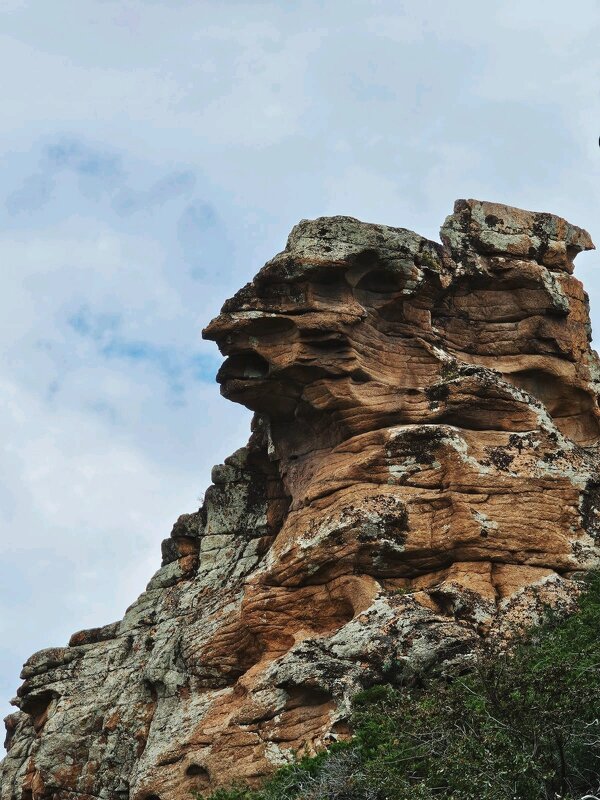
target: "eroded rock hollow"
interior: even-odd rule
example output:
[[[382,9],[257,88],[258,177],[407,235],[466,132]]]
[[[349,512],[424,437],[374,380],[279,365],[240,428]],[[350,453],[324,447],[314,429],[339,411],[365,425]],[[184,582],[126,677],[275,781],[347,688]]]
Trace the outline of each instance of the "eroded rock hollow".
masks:
[[[15,703],[20,710],[6,719],[8,753],[1,767],[2,800],[176,800],[238,780],[255,782],[304,748],[314,751],[347,734],[348,702],[357,689],[379,682],[407,680],[421,671],[466,669],[483,639],[505,640],[515,628],[534,622],[547,602],[567,612],[576,603],[578,574],[598,564],[600,525],[598,358],[591,349],[587,296],[573,273],[573,257],[594,246],[586,232],[555,216],[462,199],[442,227],[440,245],[405,229],[368,224],[344,216],[301,222],[291,233],[286,247],[228,302],[204,332],[227,357],[218,375],[223,395],[255,411],[251,441],[215,469],[201,510],[181,517],[163,546],[163,564],[121,622],[74,634],[68,646],[42,651],[28,659]]]

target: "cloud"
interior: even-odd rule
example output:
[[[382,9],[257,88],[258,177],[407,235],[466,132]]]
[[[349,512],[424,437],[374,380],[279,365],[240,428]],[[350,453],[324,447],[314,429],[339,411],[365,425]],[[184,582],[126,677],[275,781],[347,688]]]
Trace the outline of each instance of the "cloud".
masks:
[[[86,176],[101,177],[113,177],[121,174],[121,166],[120,159],[117,155],[94,148],[83,142],[73,139],[63,139],[53,144],[47,145],[44,150],[44,156],[50,167],[58,170],[67,169]]]
[[[74,628],[98,625],[120,617],[127,606],[143,588],[159,563],[159,541],[168,534],[178,514],[196,508],[217,450],[224,455],[244,440],[247,419],[228,419],[216,392],[199,386],[188,392],[185,405],[169,410],[167,426],[164,410],[153,409],[151,392],[160,393],[160,384],[148,372],[144,378],[145,394],[140,399],[138,381],[121,373],[119,393],[108,387],[117,410],[129,402],[136,410],[127,420],[127,428],[81,403],[47,403],[35,394],[5,380],[0,385],[0,433],[3,439],[1,526],[3,532],[0,568],[0,685],[2,710],[7,711],[6,702],[15,692],[20,665],[34,649],[65,643]],[[115,381],[112,371],[92,368],[77,375],[92,397],[95,381]],[[149,448],[140,447],[140,437],[154,440]],[[72,397],[77,388],[73,382],[65,387]],[[137,432],[131,426],[134,415],[138,415]],[[210,452],[201,449],[210,440]],[[157,449],[157,438],[164,441]]]
[[[177,220],[177,240],[184,263],[188,266],[191,276],[196,280],[207,280],[212,275],[218,274],[222,279],[232,274],[233,248],[230,233],[213,205],[202,200],[195,200],[186,206]]]
[[[136,190],[125,186],[115,197],[113,201],[114,208],[121,214],[130,214],[141,211],[149,211],[157,207],[162,207],[168,202],[182,196],[189,197],[195,186],[196,178],[192,171],[179,171],[168,174],[155,182],[147,190]]]
[[[105,313],[95,314],[87,306],[83,306],[68,318],[68,325],[75,331],[82,336],[89,337],[97,342],[101,342],[105,341],[107,337],[112,337],[119,326],[121,322],[121,316],[115,313]]]
[[[0,513],[2,552],[0,571],[0,691],[5,702],[14,692],[21,663],[33,649],[65,642],[72,629],[99,624],[120,616],[159,564],[159,544],[180,512],[192,510],[208,482],[211,467],[246,439],[249,414],[222,401],[212,380],[220,359],[200,349],[195,313],[170,286],[160,252],[138,237],[120,237],[90,220],[75,219],[56,230],[38,231],[37,236],[0,236],[0,258],[7,264],[0,296],[1,335],[5,357],[0,375],[0,434],[2,438]],[[61,591],[50,598],[47,587],[60,585]]]
[[[8,194],[5,205],[10,215],[42,211],[50,202],[56,200],[58,190],[65,184],[65,175],[72,174],[79,178],[78,189],[90,195],[90,181],[97,187],[91,193],[98,198],[97,188],[98,184],[114,185],[117,180],[123,180],[121,165],[119,156],[99,148],[95,148],[82,140],[60,138],[43,146],[38,156],[37,170],[23,179],[20,186]]]
[[[36,211],[47,205],[53,195],[55,187],[55,180],[51,175],[40,173],[34,173],[26,178],[21,186],[9,194],[6,200],[6,208],[11,215],[27,212]]]
[[[94,313],[89,307],[83,306],[68,319],[68,324],[79,336],[92,342],[95,346],[96,356],[107,361],[116,360],[143,363],[157,370],[168,384],[169,389],[175,393],[181,393],[190,381],[213,381],[221,360],[215,354],[195,353],[193,347],[174,347],[160,346],[144,340],[128,338],[123,332],[124,325],[123,316],[112,313]]]

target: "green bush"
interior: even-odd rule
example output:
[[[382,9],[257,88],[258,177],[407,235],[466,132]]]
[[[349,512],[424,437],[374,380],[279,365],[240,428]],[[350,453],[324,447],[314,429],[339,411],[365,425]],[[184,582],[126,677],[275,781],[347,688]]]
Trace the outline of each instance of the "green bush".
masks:
[[[261,790],[236,789],[212,794],[213,800],[451,800],[573,800],[600,792],[600,575],[592,575],[578,612],[561,623],[551,619],[533,631],[509,655],[484,654],[473,672],[447,683],[440,679],[427,680],[417,687],[376,686],[359,694],[354,701],[352,724],[355,735],[351,742],[279,770]]]

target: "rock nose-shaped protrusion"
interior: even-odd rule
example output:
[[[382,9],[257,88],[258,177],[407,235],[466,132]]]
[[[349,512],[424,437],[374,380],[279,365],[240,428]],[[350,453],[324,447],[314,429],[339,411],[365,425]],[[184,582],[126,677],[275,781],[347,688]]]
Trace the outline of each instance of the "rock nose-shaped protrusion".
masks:
[[[505,380],[539,399],[564,433],[581,445],[595,441],[599,433],[594,359],[588,359],[589,337],[587,301],[578,281],[571,277],[573,256],[593,246],[588,233],[558,217],[475,200],[459,200],[441,230],[442,246],[405,229],[368,224],[343,216],[301,222],[290,234],[285,250],[273,258],[246,287],[225,304],[221,313],[204,331],[205,337],[215,340],[226,359],[217,378],[226,397],[279,420],[311,417],[311,425],[324,414],[345,436],[351,428],[376,426],[381,423],[454,422],[464,417],[465,400],[442,380],[450,361],[497,370]],[[468,392],[469,416],[476,427],[489,427],[497,402],[481,386]],[[470,383],[486,383],[481,376]]]
[[[336,396],[341,391],[355,392],[359,386],[378,380],[378,370],[371,351],[377,341],[368,341],[367,319],[379,316],[389,324],[422,324],[428,329],[429,313],[420,300],[415,306],[411,302],[419,286],[430,284],[440,290],[443,271],[441,246],[405,229],[366,224],[349,217],[332,217],[300,222],[291,232],[285,250],[273,258],[252,281],[225,304],[222,312],[204,331],[205,337],[216,341],[222,353],[227,356],[218,376],[224,396],[283,420],[295,416],[300,405],[318,407],[309,397],[325,384],[337,383]]]

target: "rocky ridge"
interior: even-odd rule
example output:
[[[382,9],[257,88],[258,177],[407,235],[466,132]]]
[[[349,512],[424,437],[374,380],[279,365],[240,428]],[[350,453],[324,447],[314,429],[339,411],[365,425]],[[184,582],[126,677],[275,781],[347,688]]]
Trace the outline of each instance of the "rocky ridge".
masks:
[[[572,273],[574,256],[593,247],[589,234],[558,217],[474,200],[459,200],[441,230],[441,245],[407,230],[336,217],[301,222],[292,230],[286,247],[225,305],[204,332],[227,357],[217,376],[224,396],[255,411],[250,443],[215,468],[201,510],[181,516],[163,547],[163,564],[121,622],[74,634],[68,645],[35,653],[25,664],[14,713],[6,719],[8,753],[0,768],[1,800],[173,800],[238,780],[255,782],[301,750],[314,751],[347,734],[348,702],[357,689],[378,682],[408,680],[423,670],[453,671],[467,668],[483,640],[505,643],[513,631],[536,620],[546,603],[568,612],[577,601],[579,573],[599,564],[599,359],[591,349],[587,295]]]

